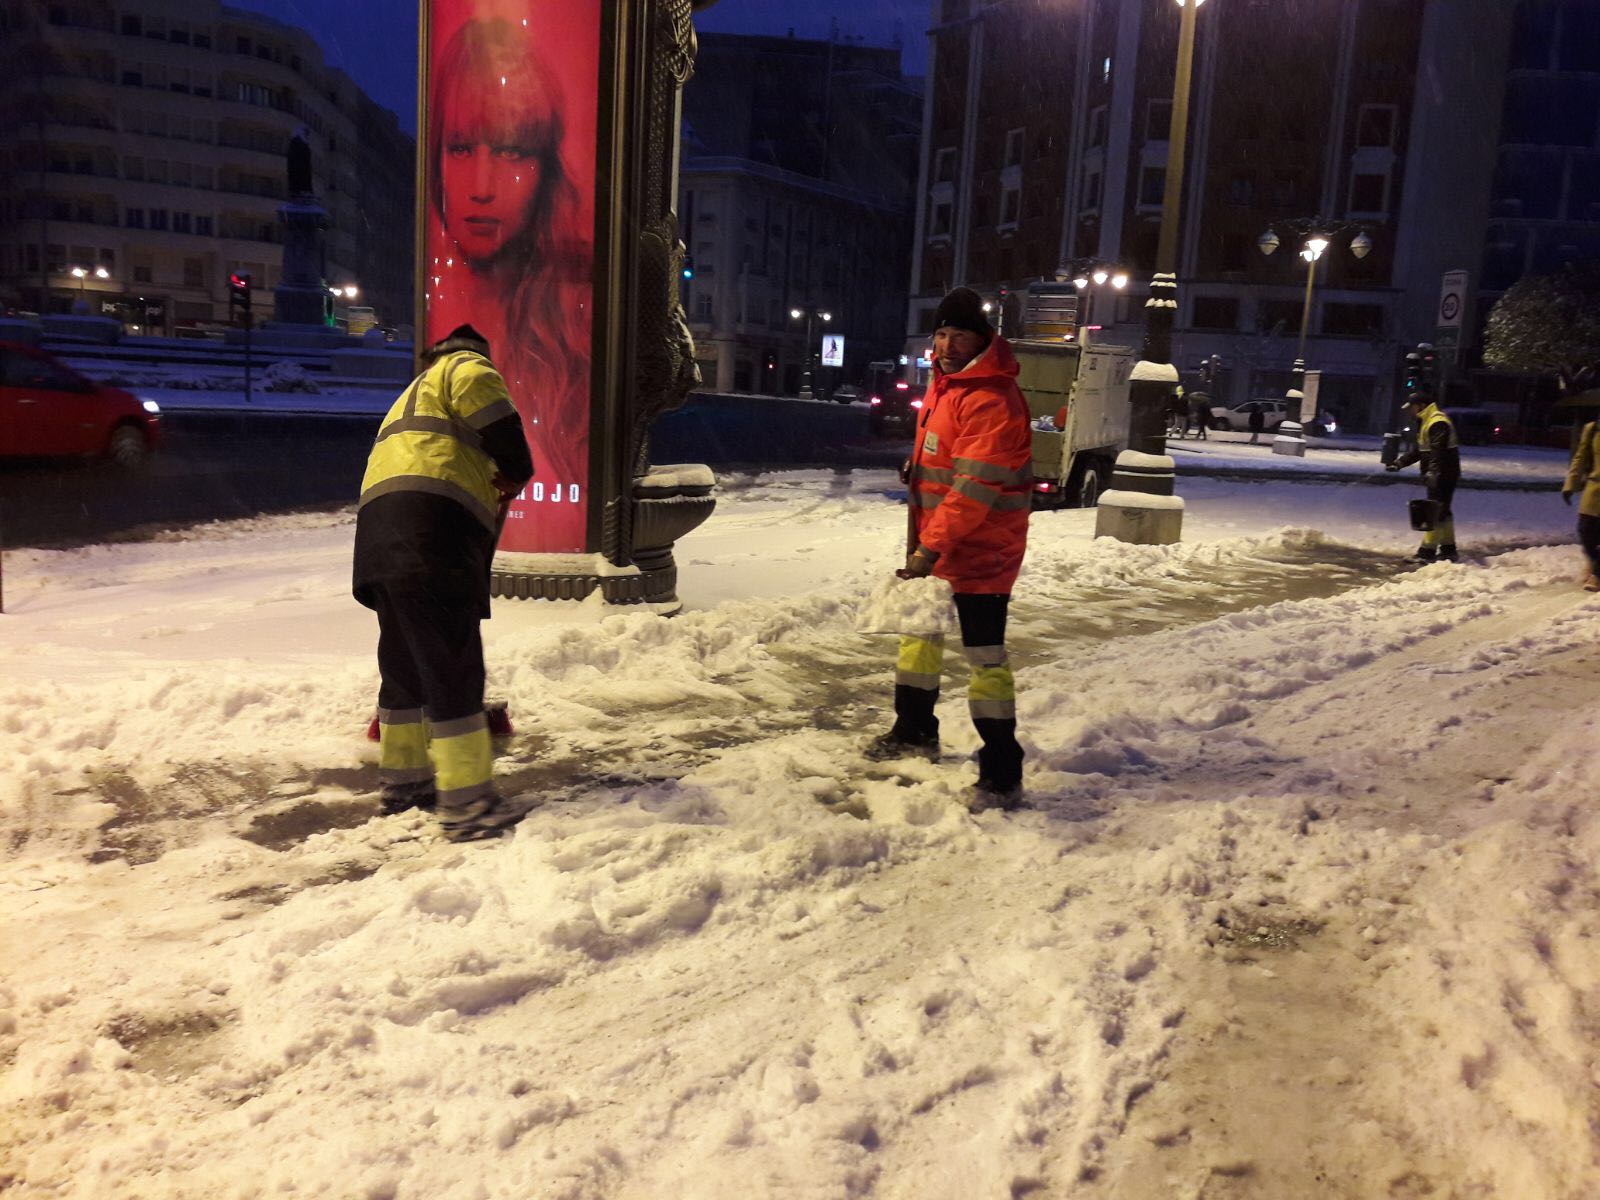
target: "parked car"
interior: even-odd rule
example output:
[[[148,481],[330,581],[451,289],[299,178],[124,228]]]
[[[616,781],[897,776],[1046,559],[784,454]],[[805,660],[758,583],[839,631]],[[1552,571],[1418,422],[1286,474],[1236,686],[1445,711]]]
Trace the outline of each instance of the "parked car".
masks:
[[[924,390],[901,380],[891,382],[888,386],[869,395],[869,428],[875,436],[890,433],[911,433],[923,404]]]
[[[862,398],[861,389],[854,384],[842,384],[832,391],[831,398],[838,403],[845,404],[854,403]]]
[[[1275,430],[1288,414],[1284,401],[1258,399],[1249,401],[1232,408],[1216,407],[1212,408],[1212,428],[1221,431],[1248,431],[1250,427],[1250,417],[1253,412],[1260,411],[1264,414],[1262,427],[1267,431]]]
[[[1212,412],[1212,429],[1224,431],[1248,431],[1250,427],[1250,413],[1259,410],[1263,412],[1263,429],[1268,432],[1275,431],[1288,415],[1286,402],[1279,400],[1259,399],[1250,401],[1233,408],[1213,407]],[[1339,426],[1336,416],[1330,411],[1322,410],[1316,419],[1306,423],[1305,431],[1309,436],[1323,437],[1336,436]]]
[[[1482,409],[1449,409],[1448,414],[1456,430],[1458,441],[1465,445],[1479,445],[1497,443],[1502,440],[1503,430],[1498,413]]]
[[[0,457],[104,456],[122,468],[141,466],[160,441],[159,405],[122,390],[93,382],[44,352],[16,343],[0,343]]]

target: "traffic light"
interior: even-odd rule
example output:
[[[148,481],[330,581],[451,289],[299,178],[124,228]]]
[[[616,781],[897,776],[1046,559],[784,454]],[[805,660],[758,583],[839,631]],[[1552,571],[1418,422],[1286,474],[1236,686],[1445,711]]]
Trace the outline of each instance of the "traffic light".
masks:
[[[230,274],[228,282],[229,302],[229,314],[231,320],[238,313],[241,324],[247,327],[251,324],[252,306],[252,278],[248,272],[236,271]]]
[[[693,279],[695,272],[693,256],[686,254],[683,259],[681,270],[682,279],[686,281]]]
[[[1423,343],[1417,346],[1416,350],[1406,355],[1404,390],[1406,397],[1419,393],[1433,394],[1436,390],[1437,370],[1435,350],[1431,344]]]

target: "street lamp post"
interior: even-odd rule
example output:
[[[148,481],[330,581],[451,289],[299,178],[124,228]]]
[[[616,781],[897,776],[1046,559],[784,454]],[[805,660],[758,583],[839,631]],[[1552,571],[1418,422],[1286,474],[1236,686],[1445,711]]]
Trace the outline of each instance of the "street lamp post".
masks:
[[[832,312],[818,308],[816,305],[809,304],[802,307],[792,307],[789,314],[792,320],[805,320],[805,350],[804,369],[799,397],[803,399],[814,399],[812,385],[812,367],[814,348],[814,323],[819,320],[825,324],[832,321]]]
[[[1129,277],[1125,270],[1114,267],[1097,267],[1091,272],[1081,273],[1071,280],[1084,299],[1083,311],[1080,315],[1079,324],[1081,328],[1088,328],[1092,323],[1094,292],[1091,287],[1103,287],[1107,285],[1118,291],[1125,289],[1129,281]]]
[[[80,298],[77,306],[81,313],[88,313],[88,304],[86,296],[86,281],[91,272],[97,279],[105,280],[110,278],[110,272],[105,266],[101,265],[91,270],[83,266],[73,266],[68,272],[80,282]]]
[[[1102,496],[1096,520],[1096,536],[1109,536],[1132,543],[1171,544],[1181,539],[1183,504],[1174,493],[1175,466],[1166,453],[1166,430],[1169,405],[1179,386],[1179,373],[1171,361],[1172,332],[1177,308],[1177,242],[1185,163],[1189,100],[1199,0],[1176,0],[1180,8],[1180,29],[1168,139],[1168,151],[1156,261],[1145,308],[1145,326],[1141,360],[1134,366],[1130,387],[1131,412],[1128,449],[1118,456],[1110,497]]]
[[[1363,260],[1372,249],[1372,240],[1361,227],[1340,220],[1326,220],[1319,217],[1277,223],[1258,238],[1257,245],[1264,255],[1271,256],[1282,243],[1278,230],[1303,239],[1299,255],[1307,264],[1307,269],[1296,357],[1291,369],[1291,385],[1285,400],[1303,401],[1307,368],[1306,351],[1318,264],[1336,238],[1353,232],[1348,248],[1353,257]],[[1284,453],[1304,455],[1304,444],[1294,431],[1283,432],[1280,425],[1280,440],[1286,438],[1297,444],[1284,449]],[[1286,414],[1285,424],[1293,423],[1298,431],[1303,414],[1297,410]]]

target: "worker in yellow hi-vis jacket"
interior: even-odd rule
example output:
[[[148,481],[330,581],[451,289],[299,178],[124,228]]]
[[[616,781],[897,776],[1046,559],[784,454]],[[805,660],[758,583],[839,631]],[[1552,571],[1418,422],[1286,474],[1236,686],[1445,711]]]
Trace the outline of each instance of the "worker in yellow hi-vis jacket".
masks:
[[[479,622],[489,615],[489,576],[502,504],[518,493],[534,472],[521,420],[489,355],[490,345],[470,326],[462,326],[423,353],[424,370],[395,402],[381,424],[363,479],[355,540],[353,594],[378,615],[380,773],[385,811],[436,806],[445,835],[456,842],[496,835],[518,820],[524,810],[503,800],[493,786],[491,741],[483,701],[485,674]]]

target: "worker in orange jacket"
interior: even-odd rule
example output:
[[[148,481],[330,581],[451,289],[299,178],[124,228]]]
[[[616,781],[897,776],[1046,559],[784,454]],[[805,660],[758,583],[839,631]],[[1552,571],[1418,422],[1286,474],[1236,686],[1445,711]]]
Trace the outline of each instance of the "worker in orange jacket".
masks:
[[[989,324],[979,294],[959,287],[943,298],[935,317],[933,379],[927,391],[906,470],[911,518],[907,561],[898,574],[907,579],[932,574],[951,583],[969,669],[969,709],[980,738],[979,775],[972,808],[1012,808],[1021,802],[1023,752],[1015,736],[1015,689],[1004,640],[1010,594],[1025,554],[1031,495],[1031,434],[1028,407],[1016,383],[1018,366],[1007,342]],[[943,654],[942,638],[902,637],[897,665],[894,726],[867,746],[868,757],[879,761],[911,754],[937,760],[939,748],[937,705]]]

